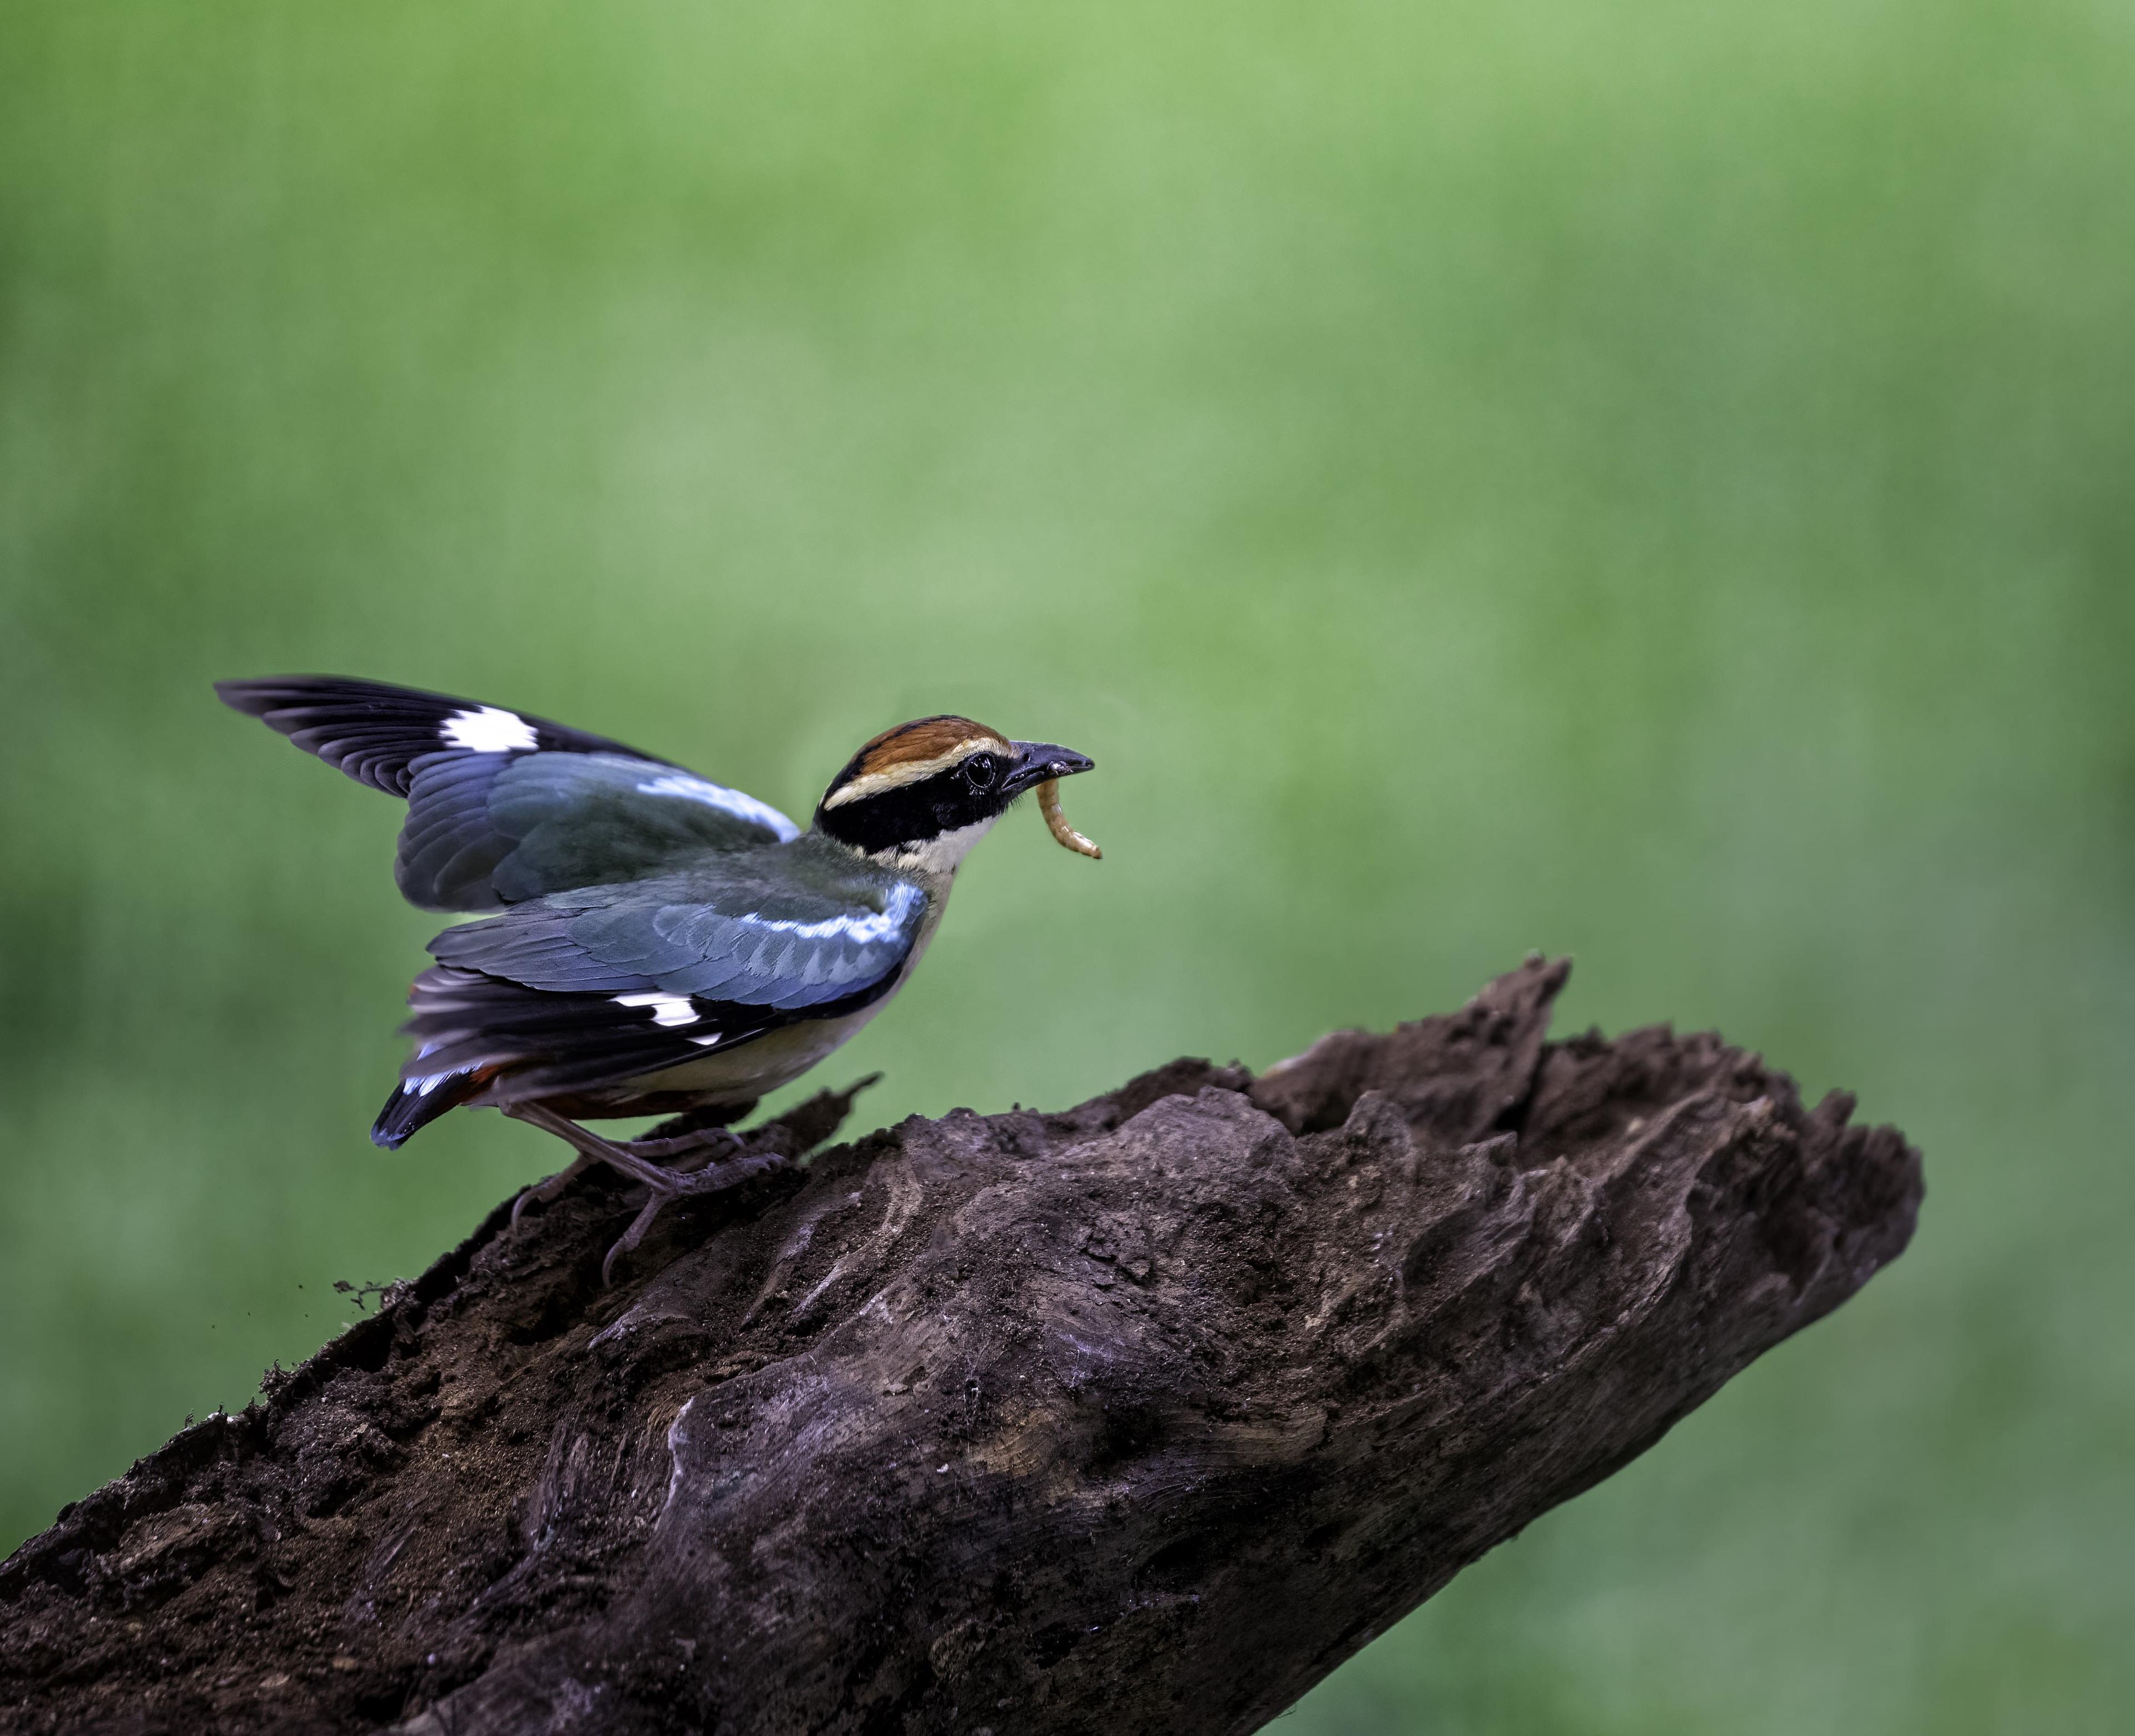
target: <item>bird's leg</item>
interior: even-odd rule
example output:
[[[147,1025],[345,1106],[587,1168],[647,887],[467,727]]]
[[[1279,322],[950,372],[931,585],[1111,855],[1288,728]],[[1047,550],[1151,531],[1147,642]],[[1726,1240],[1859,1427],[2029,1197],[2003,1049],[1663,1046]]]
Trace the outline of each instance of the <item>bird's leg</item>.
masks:
[[[628,1230],[608,1252],[603,1266],[603,1284],[609,1284],[615,1260],[637,1247],[661,1210],[672,1199],[722,1190],[787,1164],[791,1160],[776,1150],[755,1151],[690,1173],[662,1168],[624,1144],[607,1140],[536,1102],[503,1105],[503,1113],[560,1137],[580,1153],[579,1166],[601,1161],[647,1187],[648,1197]],[[695,1147],[705,1142],[695,1134],[675,1139],[639,1144]]]
[[[569,1167],[523,1191],[514,1203],[510,1225],[516,1230],[525,1206],[533,1201],[550,1204],[570,1183],[597,1162],[608,1162],[610,1151],[656,1162],[681,1158],[684,1161],[666,1163],[666,1173],[681,1174],[702,1170],[720,1150],[737,1153],[747,1142],[727,1128],[698,1129],[666,1139],[646,1138],[630,1141],[608,1141],[564,1118],[543,1110],[538,1115],[520,1112],[533,1105],[514,1105],[505,1112],[564,1138],[579,1153]],[[643,1173],[635,1167],[616,1166],[633,1179],[644,1180]]]
[[[672,1173],[685,1173],[703,1169],[718,1153],[738,1153],[747,1144],[743,1136],[725,1127],[700,1129],[668,1138],[645,1137],[617,1144],[633,1154],[662,1163]]]
[[[663,1163],[665,1166],[680,1173],[703,1168],[716,1155],[737,1153],[747,1144],[742,1136],[731,1131],[732,1124],[746,1115],[756,1105],[752,1101],[704,1104],[659,1123],[637,1139],[620,1143],[632,1152]]]
[[[552,1133],[572,1146],[576,1154],[569,1166],[540,1182],[525,1188],[514,1202],[510,1219],[510,1229],[516,1231],[526,1206],[534,1201],[551,1204],[576,1178],[598,1163],[607,1162],[610,1143],[561,1116],[533,1104],[501,1105],[501,1113]]]
[[[535,1101],[502,1105],[502,1112],[561,1138],[581,1155],[579,1168],[595,1162],[604,1163],[628,1178],[651,1187],[670,1182],[673,1177],[645,1157],[635,1153],[624,1145],[605,1139]]]

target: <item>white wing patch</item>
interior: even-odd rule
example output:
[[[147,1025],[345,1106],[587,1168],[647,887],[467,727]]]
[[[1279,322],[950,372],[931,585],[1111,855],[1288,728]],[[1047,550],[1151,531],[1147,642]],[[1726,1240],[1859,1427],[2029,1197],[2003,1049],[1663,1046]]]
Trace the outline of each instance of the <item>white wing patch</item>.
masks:
[[[782,813],[748,795],[682,772],[671,772],[638,784],[636,790],[641,794],[670,796],[702,803],[769,829],[782,842],[790,842],[799,835],[800,828]]]
[[[864,944],[888,938],[899,931],[914,906],[922,901],[925,895],[918,886],[903,882],[892,888],[882,912],[858,915],[842,914],[814,921],[802,921],[796,919],[768,919],[753,915],[739,919],[751,929],[795,936],[806,940],[839,937]]]
[[[662,1027],[682,1027],[697,1023],[701,1016],[688,997],[653,992],[612,997],[614,1004],[627,1008],[651,1008],[655,1023]]]
[[[458,710],[446,718],[440,728],[440,738],[449,746],[479,753],[500,753],[534,749],[538,745],[535,729],[514,712],[486,704],[479,708]]]

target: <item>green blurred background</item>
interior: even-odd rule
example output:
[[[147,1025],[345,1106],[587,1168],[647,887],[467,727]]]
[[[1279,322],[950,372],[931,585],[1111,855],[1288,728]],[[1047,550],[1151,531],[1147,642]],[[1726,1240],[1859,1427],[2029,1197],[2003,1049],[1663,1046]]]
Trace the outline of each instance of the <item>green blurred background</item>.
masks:
[[[1068,806],[1107,858],[1079,862],[1024,815],[981,850],[917,985],[823,1076],[886,1070],[869,1115],[1070,1102],[1182,1051],[1266,1065],[1329,1028],[1450,1008],[1532,947],[1577,956],[1559,1028],[1709,1023],[1924,1147],[1931,1193],[1915,1250],[1836,1318],[1765,1359],[1631,1468],[1497,1553],[1307,1697],[1285,1732],[2105,1732],[2135,1703],[2135,1191],[2126,1088],[2134,1031],[2135,14],[2086,0],[1256,5],[380,3],[356,8],[36,1],[0,19],[0,1546],[349,1318],[330,1282],[411,1274],[557,1152],[491,1115],[453,1116],[396,1154],[365,1139],[397,1064],[399,1001],[435,921],[398,904],[387,872],[398,811],[213,704],[211,678],[322,668],[447,688],[617,734],[802,813],[854,742],[904,715],[950,708],[1095,754]]]

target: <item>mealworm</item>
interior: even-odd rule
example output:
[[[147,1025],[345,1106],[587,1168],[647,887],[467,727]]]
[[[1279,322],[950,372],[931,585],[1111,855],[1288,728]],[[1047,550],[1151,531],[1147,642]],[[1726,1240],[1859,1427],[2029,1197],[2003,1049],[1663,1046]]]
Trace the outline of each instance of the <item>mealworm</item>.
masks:
[[[1060,805],[1058,779],[1048,779],[1038,786],[1038,802],[1048,828],[1056,840],[1063,847],[1092,858],[1101,858],[1101,850],[1094,842],[1075,829],[1067,820]]]

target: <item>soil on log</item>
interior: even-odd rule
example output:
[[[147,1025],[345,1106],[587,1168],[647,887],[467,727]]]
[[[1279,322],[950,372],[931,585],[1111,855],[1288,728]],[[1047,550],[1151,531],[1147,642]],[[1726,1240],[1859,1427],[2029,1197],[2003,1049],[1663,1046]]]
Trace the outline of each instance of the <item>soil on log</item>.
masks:
[[[1918,1155],[1894,1129],[1853,1128],[1843,1094],[1805,1110],[1790,1079],[1707,1034],[1544,1038],[1565,966],[1532,960],[1461,1009],[1377,1036],[1342,1032],[1263,1075],[1181,1060],[1072,1110],[908,1119],[734,1192],[670,1211],[606,1290],[601,1257],[632,1214],[627,1195],[593,1177],[511,1232],[501,1206],[465,1243],[240,1413],[191,1426],[0,1564],[0,1722],[27,1731],[785,1732],[1249,1733],[1492,1546],[1632,1458],[1759,1353],[1837,1306],[1906,1245],[1922,1192]],[[821,1097],[755,1136],[801,1152],[830,1135],[850,1101]]]

